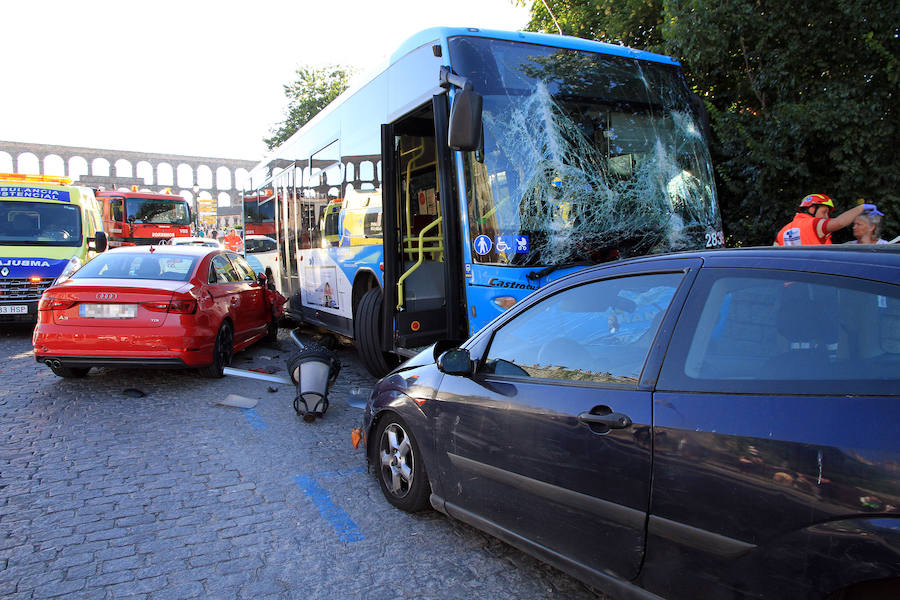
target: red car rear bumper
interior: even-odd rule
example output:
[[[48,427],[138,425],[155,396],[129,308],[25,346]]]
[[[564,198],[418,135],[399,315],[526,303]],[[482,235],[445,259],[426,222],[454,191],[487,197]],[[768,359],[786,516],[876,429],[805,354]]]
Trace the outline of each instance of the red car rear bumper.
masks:
[[[119,332],[93,331],[89,328],[62,327],[54,324],[39,323],[35,330],[33,337],[35,359],[39,362],[58,361],[58,366],[71,367],[129,366],[134,367],[198,367],[211,364],[215,332],[200,336],[188,336],[182,327],[161,327],[124,330]]]

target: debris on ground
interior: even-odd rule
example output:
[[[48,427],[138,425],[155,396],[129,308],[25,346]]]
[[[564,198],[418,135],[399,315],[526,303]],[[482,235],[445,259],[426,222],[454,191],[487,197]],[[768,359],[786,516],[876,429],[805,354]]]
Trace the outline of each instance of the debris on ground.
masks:
[[[259,400],[255,399],[249,398],[235,394],[229,394],[223,399],[216,401],[217,404],[242,408],[252,408],[256,406]]]

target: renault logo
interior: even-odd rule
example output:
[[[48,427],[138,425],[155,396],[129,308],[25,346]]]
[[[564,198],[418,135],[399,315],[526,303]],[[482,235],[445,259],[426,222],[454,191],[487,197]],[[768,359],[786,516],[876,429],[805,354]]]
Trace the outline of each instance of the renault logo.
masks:
[[[117,294],[110,292],[105,292],[96,294],[96,300],[113,300],[117,299]]]
[[[5,266],[1,268],[0,269],[0,275],[2,275],[4,277],[8,276],[9,272],[9,268]]]

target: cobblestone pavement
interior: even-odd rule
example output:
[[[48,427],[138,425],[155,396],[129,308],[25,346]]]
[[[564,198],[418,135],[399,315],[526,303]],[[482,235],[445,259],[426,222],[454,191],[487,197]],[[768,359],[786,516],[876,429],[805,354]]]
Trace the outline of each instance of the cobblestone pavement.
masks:
[[[191,371],[95,369],[84,380],[63,380],[33,360],[29,328],[1,326],[0,337],[0,598],[168,599],[197,598],[291,599],[296,598],[584,599],[597,597],[581,583],[493,538],[433,511],[412,516],[392,508],[382,496],[375,477],[365,471],[363,451],[351,448],[349,430],[361,423],[362,411],[348,404],[352,387],[370,389],[374,382],[357,362],[353,348],[337,350],[344,367],[329,396],[332,404],[324,418],[307,425],[291,409],[294,387],[230,376],[207,381]],[[285,375],[285,360],[294,347],[282,329],[277,347],[259,345],[235,356],[235,368],[275,366]],[[231,392],[260,401],[250,410],[214,403]]]

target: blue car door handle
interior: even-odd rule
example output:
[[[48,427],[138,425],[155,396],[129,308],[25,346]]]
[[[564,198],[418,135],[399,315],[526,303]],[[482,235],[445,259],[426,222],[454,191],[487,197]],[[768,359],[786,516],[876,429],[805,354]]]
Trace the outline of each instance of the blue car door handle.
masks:
[[[606,427],[608,432],[609,429],[623,429],[632,426],[632,421],[630,417],[622,413],[614,412],[607,406],[596,406],[589,412],[583,412],[577,416],[580,421],[587,424],[594,429],[594,426]]]

